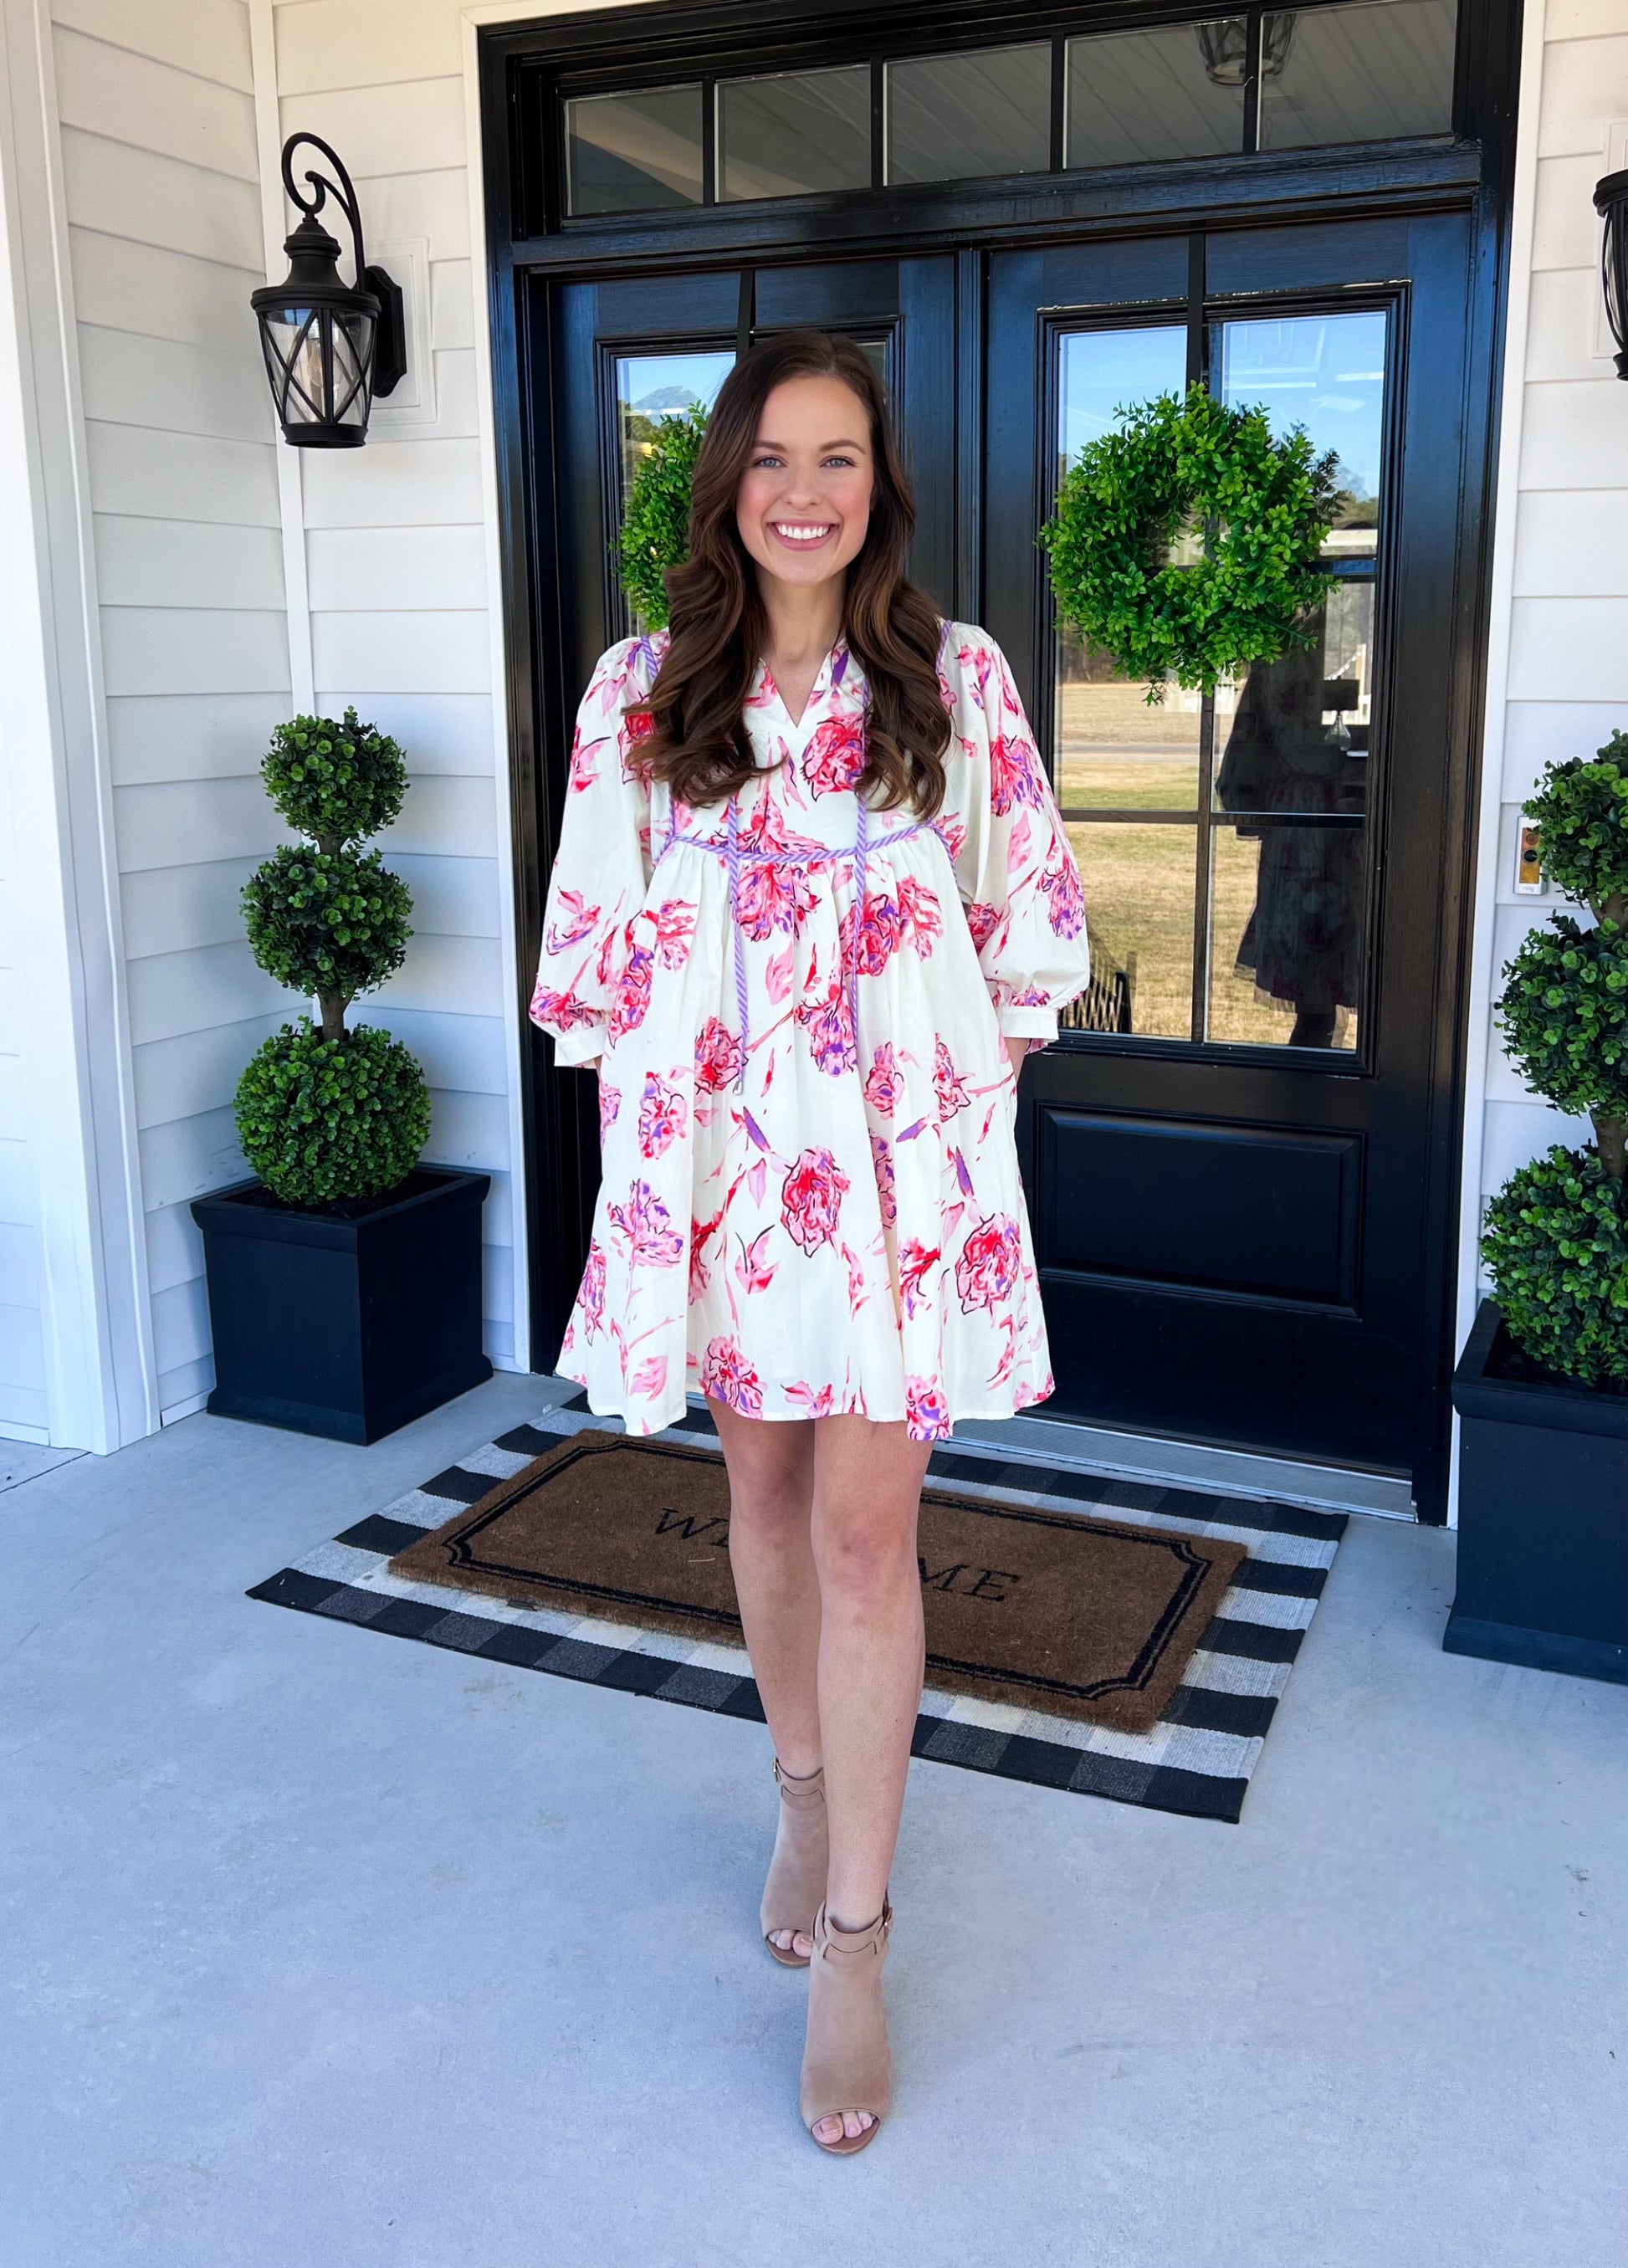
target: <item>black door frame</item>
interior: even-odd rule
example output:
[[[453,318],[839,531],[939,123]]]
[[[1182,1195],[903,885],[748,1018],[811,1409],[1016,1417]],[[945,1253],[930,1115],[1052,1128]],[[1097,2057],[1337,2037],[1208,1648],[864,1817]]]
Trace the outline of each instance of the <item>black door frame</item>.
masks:
[[[981,293],[987,251],[1030,245],[1455,210],[1469,214],[1472,236],[1462,460],[1455,539],[1455,634],[1448,670],[1448,821],[1440,875],[1442,958],[1432,1007],[1425,1216],[1448,1256],[1424,1337],[1434,1351],[1431,1424],[1414,1478],[1421,1518],[1445,1521],[1453,1306],[1476,807],[1485,672],[1492,499],[1521,33],[1518,0],[1460,0],[1455,133],[1409,141],[693,208],[602,220],[560,220],[556,117],[562,85],[573,92],[877,55],[911,41],[935,45],[1201,20],[1219,8],[1120,0],[1068,9],[1022,0],[645,0],[643,4],[480,33],[482,115],[517,924],[513,1010],[521,1027],[523,1158],[534,1344],[552,1353],[575,1292],[574,1250],[586,1190],[596,1176],[596,1121],[586,1080],[558,1079],[527,1012],[539,951],[545,880],[554,854],[576,696],[561,665],[558,529],[570,501],[554,494],[551,406],[536,377],[551,361],[530,278],[652,275],[954,250],[959,291]],[[981,554],[977,448],[961,450],[956,610],[975,615]],[[982,369],[965,346],[956,383],[958,422],[969,438],[982,433]],[[1250,8],[1251,53],[1258,56],[1260,9]]]

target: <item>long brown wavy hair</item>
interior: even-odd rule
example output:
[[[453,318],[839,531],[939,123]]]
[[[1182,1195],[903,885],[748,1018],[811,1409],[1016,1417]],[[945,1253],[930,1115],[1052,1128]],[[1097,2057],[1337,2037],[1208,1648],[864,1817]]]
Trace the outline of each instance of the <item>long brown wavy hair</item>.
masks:
[[[859,399],[869,418],[875,484],[864,546],[846,570],[843,627],[849,648],[865,672],[868,690],[867,755],[859,785],[880,788],[884,806],[908,806],[923,819],[937,813],[945,792],[944,753],[951,733],[935,664],[942,628],[939,612],[903,572],[916,510],[883,388],[861,348],[848,339],[801,328],[775,335],[740,358],[720,388],[694,469],[688,560],[666,573],[672,637],[647,703],[637,712],[652,720],[638,752],[651,776],[691,807],[724,800],[758,770],[742,712],[765,643],[767,622],[754,563],[739,536],[735,505],[769,394],[785,380],[803,376],[836,378]]]

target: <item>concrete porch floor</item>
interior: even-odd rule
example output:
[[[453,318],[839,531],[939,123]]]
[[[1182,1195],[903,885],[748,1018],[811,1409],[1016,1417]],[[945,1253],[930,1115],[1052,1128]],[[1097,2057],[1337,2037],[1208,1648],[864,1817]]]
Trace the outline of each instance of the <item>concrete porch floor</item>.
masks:
[[[755,1917],[774,1805],[763,1729],[324,1623],[246,1600],[246,1587],[541,1406],[544,1381],[504,1376],[366,1452],[198,1416],[111,1458],[0,1460],[0,1703],[7,2017],[0,2075],[0,2259],[10,2268],[1617,2268],[1623,2257],[1628,1753],[1621,1690],[1442,1655],[1452,1537],[1354,1517],[1237,1826],[1205,1824],[917,1763],[896,1871],[890,1999],[898,2088],[888,2131],[858,2161],[821,2161],[795,2120],[802,1989],[758,1948]]]

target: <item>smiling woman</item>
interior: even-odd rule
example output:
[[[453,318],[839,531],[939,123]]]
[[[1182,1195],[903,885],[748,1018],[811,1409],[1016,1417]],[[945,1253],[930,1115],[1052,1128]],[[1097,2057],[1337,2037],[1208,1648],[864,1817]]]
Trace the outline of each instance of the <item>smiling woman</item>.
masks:
[[[860,346],[808,329],[779,334],[741,358],[720,388],[694,465],[689,557],[665,576],[672,626],[607,652],[581,703],[532,1012],[564,1064],[599,1068],[603,1175],[590,1247],[559,1366],[636,1434],[676,1424],[692,1382],[708,1400],[730,1469],[729,1549],[745,1632],[776,1749],[782,1818],[759,1925],[776,1961],[813,1969],[800,2107],[817,2144],[839,2154],[866,2146],[889,2105],[889,2060],[880,1984],[891,1912],[886,1897],[924,1667],[916,1522],[928,1446],[961,1418],[1006,1418],[1050,1394],[1049,1353],[1014,1143],[1016,1064],[1088,978],[1082,886],[1005,658],[983,631],[945,620],[902,571],[915,516],[882,388]]]

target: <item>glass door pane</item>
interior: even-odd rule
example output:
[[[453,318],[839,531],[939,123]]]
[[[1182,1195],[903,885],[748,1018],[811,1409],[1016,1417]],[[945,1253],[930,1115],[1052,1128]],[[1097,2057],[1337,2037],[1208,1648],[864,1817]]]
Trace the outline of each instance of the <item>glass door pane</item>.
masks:
[[[1210,331],[1212,384],[1228,404],[1262,406],[1277,434],[1303,425],[1318,453],[1335,453],[1340,508],[1327,545],[1328,597],[1305,625],[1302,644],[1210,695],[1133,683],[1065,624],[1055,642],[1053,776],[1085,879],[1096,981],[1068,1020],[1073,1028],[1222,1043],[1354,1049],[1365,946],[1369,753],[1387,341],[1385,313],[1366,312],[1219,321]],[[1175,325],[1060,334],[1057,475],[1133,405],[1184,387],[1187,335]],[[1190,541],[1171,554],[1177,564],[1199,555]]]

